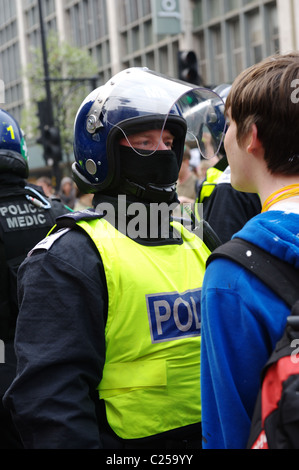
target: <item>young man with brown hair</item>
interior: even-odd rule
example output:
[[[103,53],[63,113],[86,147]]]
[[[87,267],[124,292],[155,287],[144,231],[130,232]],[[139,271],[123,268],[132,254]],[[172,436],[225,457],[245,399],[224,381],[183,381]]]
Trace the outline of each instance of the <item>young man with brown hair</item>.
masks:
[[[299,81],[299,53],[272,56],[244,71],[235,81],[226,102],[226,110],[229,126],[225,139],[225,148],[231,171],[231,186],[240,191],[260,194],[262,212],[251,220],[234,236],[248,241],[299,269],[299,142],[297,132],[299,121],[298,85]],[[249,436],[251,421],[260,383],[260,374],[276,343],[282,335],[290,309],[277,295],[251,273],[232,261],[220,258],[210,262],[205,275],[202,293],[202,331],[201,370],[203,446],[207,448],[245,448]]]

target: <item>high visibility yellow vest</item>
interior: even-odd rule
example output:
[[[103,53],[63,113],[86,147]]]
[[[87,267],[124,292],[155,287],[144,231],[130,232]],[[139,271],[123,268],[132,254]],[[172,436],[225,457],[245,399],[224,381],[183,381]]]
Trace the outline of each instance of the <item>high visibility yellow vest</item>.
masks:
[[[217,182],[223,173],[222,171],[217,169],[213,167],[212,167],[207,170],[207,176],[201,187],[200,192],[195,202],[194,209],[195,215],[198,221],[200,221],[201,220],[200,205],[203,201],[205,199],[211,196],[212,193],[217,183]]]
[[[102,379],[99,385],[99,397],[105,401],[107,418],[110,426],[118,436],[124,439],[135,439],[149,436],[180,427],[201,422],[200,379],[200,334],[201,330],[200,303],[201,288],[205,267],[205,262],[210,252],[201,240],[179,224],[174,224],[180,231],[184,243],[158,246],[147,246],[139,244],[117,231],[110,223],[103,219],[77,222],[90,236],[96,245],[102,258],[106,277],[108,293],[108,315],[106,327],[106,359]]]
[[[209,197],[212,193],[218,180],[223,173],[222,171],[212,167],[207,170],[207,177],[203,184],[202,185],[201,191],[199,197],[199,203],[202,203],[205,198]]]

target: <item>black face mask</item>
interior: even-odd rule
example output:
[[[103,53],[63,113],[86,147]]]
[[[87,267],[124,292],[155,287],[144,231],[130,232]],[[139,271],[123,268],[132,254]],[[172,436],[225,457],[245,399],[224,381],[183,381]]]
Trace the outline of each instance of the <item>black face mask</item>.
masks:
[[[144,185],[151,184],[164,185],[173,184],[178,180],[179,168],[176,154],[172,151],[157,151],[150,155],[151,151],[146,155],[139,155],[130,147],[120,146],[120,172],[121,176],[126,178],[133,182]]]
[[[163,202],[170,203],[177,202],[176,184],[179,174],[179,167],[176,154],[171,150],[156,151],[153,155],[148,150],[144,155],[140,155],[134,151],[131,147],[119,146],[120,170],[120,189],[126,194],[134,195],[137,199],[149,202]]]

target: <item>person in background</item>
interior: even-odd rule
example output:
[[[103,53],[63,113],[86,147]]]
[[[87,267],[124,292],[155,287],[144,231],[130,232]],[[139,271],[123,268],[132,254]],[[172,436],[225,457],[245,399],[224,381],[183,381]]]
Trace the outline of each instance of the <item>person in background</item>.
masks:
[[[196,166],[196,171],[198,179],[198,187],[205,181],[207,177],[207,170],[213,166],[210,162],[210,161],[205,159],[201,159],[197,167]]]
[[[293,86],[299,79],[299,52],[284,55],[274,55],[242,72],[235,80],[226,101],[226,113],[229,125],[225,138],[224,145],[231,172],[231,185],[238,191],[259,194],[262,207],[261,213],[250,219],[235,236],[248,241],[299,269],[299,241],[298,237],[299,215],[299,142],[296,131],[299,127],[299,108]],[[207,449],[237,449],[246,448],[254,409],[259,389],[261,371],[268,359],[277,341],[281,338],[290,310],[286,303],[251,273],[233,261],[217,258],[207,266],[202,291],[202,321],[201,372],[203,447]]]
[[[5,110],[0,109],[0,339],[4,342],[5,350],[5,359],[4,364],[0,364],[0,449],[7,449],[19,448],[23,445],[13,424],[9,413],[4,408],[2,404],[2,397],[16,375],[16,359],[14,351],[14,343],[16,323],[18,314],[17,287],[17,272],[20,265],[34,245],[44,238],[54,224],[56,217],[66,212],[65,206],[56,201],[50,201],[38,186],[28,184],[26,180],[29,174],[28,159],[26,143],[23,133],[14,117]]]
[[[63,177],[61,181],[60,186],[58,193],[58,196],[65,205],[71,209],[74,209],[77,197],[77,189],[72,178],[68,177]]]
[[[183,158],[181,167],[179,172],[179,176],[177,186],[177,192],[180,203],[194,203],[196,196],[196,184],[198,180],[195,174],[190,167],[190,158],[191,158],[189,146],[185,144]]]
[[[45,195],[48,197],[53,197],[54,193],[54,190],[51,179],[49,177],[43,176],[41,177],[39,177],[36,181],[36,185],[41,186],[43,190]]]
[[[133,68],[119,73],[103,86],[95,90],[85,99],[76,116],[74,131],[74,181],[83,193],[94,193],[93,210],[78,212],[59,218],[52,234],[35,247],[19,269],[20,310],[16,341],[19,373],[5,396],[5,405],[11,412],[26,448],[184,449],[201,447],[200,358],[200,309],[201,287],[206,261],[210,251],[200,238],[172,219],[172,209],[179,203],[176,187],[183,156],[187,125],[177,99],[194,89],[145,69]],[[156,209],[160,204],[164,210],[157,214]]]
[[[78,189],[77,194],[76,201],[74,207],[74,211],[80,211],[86,209],[92,208],[93,206],[92,202],[93,200],[93,195],[91,194],[86,194],[82,192]]]

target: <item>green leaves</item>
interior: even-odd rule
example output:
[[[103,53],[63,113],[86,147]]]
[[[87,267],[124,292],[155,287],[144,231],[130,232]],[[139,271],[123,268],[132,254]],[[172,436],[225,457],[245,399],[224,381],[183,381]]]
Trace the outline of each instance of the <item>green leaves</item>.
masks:
[[[73,130],[74,121],[78,109],[83,100],[91,90],[91,82],[80,80],[76,81],[67,80],[61,81],[61,79],[72,79],[97,76],[98,69],[97,64],[92,58],[88,51],[84,49],[80,49],[65,42],[60,41],[56,32],[50,31],[47,40],[47,45],[49,74],[51,79],[57,79],[60,81],[51,81],[51,93],[55,126],[59,126],[63,151],[69,156],[72,152]],[[30,51],[32,60],[24,72],[27,78],[30,89],[30,107],[22,112],[22,126],[27,136],[34,139],[38,137],[37,101],[45,100],[46,96],[44,77],[43,57],[41,48],[34,48]]]

